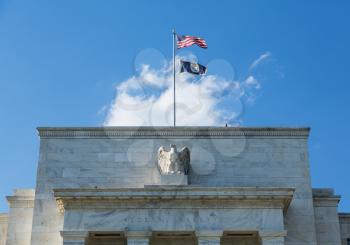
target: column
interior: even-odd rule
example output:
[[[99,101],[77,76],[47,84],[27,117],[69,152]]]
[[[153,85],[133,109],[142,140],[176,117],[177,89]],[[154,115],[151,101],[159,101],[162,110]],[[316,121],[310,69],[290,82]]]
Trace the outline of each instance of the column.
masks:
[[[150,243],[150,238],[152,234],[150,231],[126,231],[125,234],[127,241],[127,245],[149,245]]]
[[[196,231],[195,233],[198,239],[198,245],[220,245],[220,240],[223,233],[222,231]]]
[[[262,245],[284,245],[285,243],[285,237],[287,234],[287,232],[285,231],[268,231],[270,232],[263,231],[259,231],[259,235],[261,239],[262,243]]]
[[[63,239],[63,245],[84,245],[88,235],[88,232],[86,231],[62,231],[60,232]]]

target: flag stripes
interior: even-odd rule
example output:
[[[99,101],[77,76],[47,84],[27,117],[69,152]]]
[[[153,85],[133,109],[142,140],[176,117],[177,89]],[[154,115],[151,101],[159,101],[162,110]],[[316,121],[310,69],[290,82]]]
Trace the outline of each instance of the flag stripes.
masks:
[[[177,47],[178,49],[190,46],[194,44],[195,44],[202,48],[207,48],[207,46],[206,42],[203,38],[192,36],[187,36],[177,35]]]

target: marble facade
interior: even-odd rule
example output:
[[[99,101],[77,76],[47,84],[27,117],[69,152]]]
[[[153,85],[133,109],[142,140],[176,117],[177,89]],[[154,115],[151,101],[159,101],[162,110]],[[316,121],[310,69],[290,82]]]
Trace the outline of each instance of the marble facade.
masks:
[[[111,244],[154,245],[174,244],[193,245],[230,245],[346,245],[350,234],[350,215],[345,213],[338,214],[337,208],[340,197],[331,189],[313,189],[311,185],[307,143],[309,135],[309,128],[181,127],[102,127],[98,128],[38,128],[40,139],[39,159],[35,192],[31,190],[16,190],[13,196],[7,197],[9,204],[9,214],[0,214],[0,245],[24,244],[47,245],[70,244],[107,245]],[[156,163],[158,148],[175,144],[179,148],[188,147],[191,153],[190,170],[185,180],[161,175]]]

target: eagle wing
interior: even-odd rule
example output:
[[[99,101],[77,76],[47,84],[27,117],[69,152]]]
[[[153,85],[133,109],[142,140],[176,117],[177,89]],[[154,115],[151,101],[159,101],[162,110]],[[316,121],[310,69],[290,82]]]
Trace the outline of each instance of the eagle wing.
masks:
[[[159,169],[162,174],[167,174],[169,172],[170,162],[170,155],[169,151],[166,151],[164,147],[160,147],[158,150],[158,158],[157,165]]]
[[[190,151],[187,147],[183,147],[179,153],[178,158],[179,156],[180,163],[182,164],[181,168],[184,171],[185,175],[188,175],[190,168]]]

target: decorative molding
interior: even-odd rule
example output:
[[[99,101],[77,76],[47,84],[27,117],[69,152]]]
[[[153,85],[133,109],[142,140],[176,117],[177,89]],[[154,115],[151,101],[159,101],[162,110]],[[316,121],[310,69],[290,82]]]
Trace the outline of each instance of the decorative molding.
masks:
[[[12,208],[33,208],[34,206],[34,202],[35,196],[7,196],[6,198],[11,209]]]
[[[341,213],[337,214],[339,215],[339,220],[341,224],[350,224],[350,213]]]
[[[247,136],[268,137],[299,137],[306,138],[309,136],[310,128],[292,128],[270,127],[39,127],[37,129],[40,137],[44,138],[114,138],[131,137],[135,138],[150,137],[225,137],[243,137]]]
[[[64,213],[64,204],[63,199],[58,199],[60,198],[56,199],[56,203],[57,203],[58,210],[60,213]]]
[[[340,202],[341,197],[339,196],[335,196],[333,197],[313,197],[313,201],[314,207],[338,207],[338,203]]]
[[[336,195],[334,194],[334,190],[331,188],[313,188],[312,190],[314,207],[337,207],[341,197],[340,195]]]
[[[201,187],[152,186],[143,188],[126,188],[104,189],[54,189],[54,196],[61,212],[66,209],[91,209],[142,208],[147,208],[151,209],[156,208],[176,209],[181,208],[212,208],[213,206],[217,208],[237,208],[241,207],[258,208],[279,208],[286,212],[293,197],[294,192],[294,188],[284,188],[240,187],[236,188],[232,187]]]
[[[0,213],[0,224],[7,224],[8,222],[8,214],[6,213]]]

